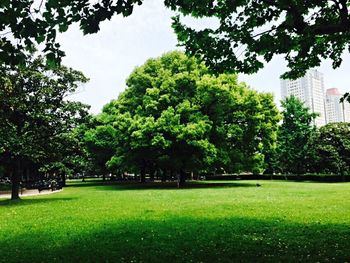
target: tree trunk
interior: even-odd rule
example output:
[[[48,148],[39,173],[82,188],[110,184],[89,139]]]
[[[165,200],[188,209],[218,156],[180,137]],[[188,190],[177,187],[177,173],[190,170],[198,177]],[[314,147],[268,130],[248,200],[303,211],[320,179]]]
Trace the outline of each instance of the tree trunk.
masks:
[[[12,179],[11,177],[12,182],[12,186],[11,199],[14,200],[18,200],[19,198],[19,190],[21,174],[20,168],[21,170],[20,162],[18,159],[16,162],[16,166],[12,175]]]
[[[180,170],[178,177],[178,188],[180,188],[184,186],[186,181],[186,173],[182,170]]]
[[[153,181],[154,181],[155,171],[154,167],[152,164],[150,167],[150,180]]]
[[[343,167],[342,169],[341,167],[340,172],[342,182],[345,182],[345,175]]]
[[[146,175],[145,166],[143,166],[141,167],[140,176],[140,183],[145,183],[146,179]]]
[[[106,179],[106,176],[103,172],[103,181],[107,180]]]
[[[162,182],[166,182],[167,176],[167,170],[165,169],[163,170],[162,171],[162,180],[161,178]]]
[[[30,170],[28,167],[26,170],[26,182],[29,182],[30,180]]]
[[[66,178],[65,174],[61,174],[62,186],[63,187],[67,186],[66,185]]]

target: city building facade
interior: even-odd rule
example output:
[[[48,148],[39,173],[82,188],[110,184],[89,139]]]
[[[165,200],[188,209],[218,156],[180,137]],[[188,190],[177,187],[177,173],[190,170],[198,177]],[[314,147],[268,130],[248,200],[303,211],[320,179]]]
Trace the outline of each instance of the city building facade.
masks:
[[[314,121],[314,125],[320,127],[326,124],[325,100],[324,97],[324,81],[323,74],[316,70],[311,70],[306,73],[304,77],[294,80],[281,80],[281,90],[282,100],[292,95],[298,98],[305,103],[305,104],[313,113],[318,113],[318,117]]]
[[[344,94],[341,94],[337,88],[326,89],[325,108],[326,106],[326,117],[327,123],[340,122],[350,122],[350,103],[346,102],[341,103],[340,100],[343,95]]]

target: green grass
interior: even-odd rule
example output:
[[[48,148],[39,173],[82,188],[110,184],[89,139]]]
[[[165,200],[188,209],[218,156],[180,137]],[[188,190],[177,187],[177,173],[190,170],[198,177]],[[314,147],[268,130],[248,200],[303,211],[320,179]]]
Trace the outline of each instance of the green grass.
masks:
[[[24,198],[19,203],[0,199],[0,262],[198,262],[274,262],[279,261],[293,262],[297,261],[308,262],[350,262],[350,183],[304,183],[269,181],[260,181],[261,187],[255,187],[256,181],[238,181],[236,182],[215,182],[191,184],[185,189],[176,189],[171,185],[106,184],[95,182],[73,182],[62,192],[50,195]]]

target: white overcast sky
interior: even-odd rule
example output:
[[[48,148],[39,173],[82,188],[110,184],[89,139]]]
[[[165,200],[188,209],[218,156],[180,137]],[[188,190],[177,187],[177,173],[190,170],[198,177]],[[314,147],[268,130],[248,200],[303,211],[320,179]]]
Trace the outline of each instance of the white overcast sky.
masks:
[[[142,5],[136,7],[133,14],[126,18],[116,16],[110,21],[106,21],[101,24],[101,30],[96,34],[84,36],[79,30],[78,26],[74,26],[67,32],[59,36],[59,41],[67,56],[62,60],[65,65],[81,71],[90,78],[90,82],[81,87],[78,93],[70,97],[71,100],[77,100],[91,105],[91,111],[94,115],[100,112],[104,104],[115,98],[126,88],[125,81],[135,67],[143,64],[148,58],[160,56],[166,52],[178,49],[176,36],[171,27],[171,16],[175,14],[164,7],[162,0],[148,0]],[[282,57],[276,57],[260,71],[253,75],[239,75],[239,79],[243,81],[256,90],[275,93],[275,100],[278,104],[280,97],[280,81],[279,77],[286,69],[286,64]],[[319,69],[324,75],[326,89],[336,87],[342,92],[350,90],[350,56],[347,54],[341,67],[333,71],[330,61],[325,61]],[[205,21],[206,26],[209,21]]]

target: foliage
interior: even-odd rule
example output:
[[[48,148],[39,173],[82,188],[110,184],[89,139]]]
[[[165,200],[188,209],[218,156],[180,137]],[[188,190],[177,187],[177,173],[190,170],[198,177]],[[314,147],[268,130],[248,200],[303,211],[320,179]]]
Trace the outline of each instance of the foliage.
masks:
[[[110,125],[104,126],[102,122],[101,124],[85,131],[84,138],[85,145],[88,152],[91,158],[92,164],[95,173],[100,174],[98,173],[105,175],[107,172],[106,165],[107,161],[109,161],[113,155],[115,151],[114,149],[115,145],[116,135],[115,129]]]
[[[340,101],[342,104],[345,100],[346,101],[350,103],[350,93],[348,92],[346,92],[340,100]]]
[[[209,17],[218,20],[218,27],[196,30],[182,24],[179,16],[174,18],[173,26],[177,34],[180,44],[186,46],[187,52],[192,55],[197,55],[204,59],[209,67],[217,72],[233,71],[238,72],[253,73],[263,67],[264,61],[268,62],[277,54],[285,55],[290,71],[285,73],[282,77],[295,78],[303,76],[307,69],[319,66],[321,59],[330,58],[333,62],[333,68],[338,67],[342,61],[341,54],[349,47],[350,33],[348,8],[350,4],[348,0],[320,1],[285,0],[277,1],[266,0],[260,1],[250,1],[246,0],[238,1],[192,1],[164,0],[165,5],[186,15],[191,15],[197,18]],[[61,1],[51,0],[45,0],[36,2],[32,0],[24,0],[15,2],[3,0],[0,5],[0,61],[10,64],[17,64],[25,61],[26,52],[31,52],[37,44],[45,43],[44,51],[49,62],[53,64],[59,61],[64,54],[56,40],[57,32],[64,32],[74,23],[78,22],[84,34],[97,33],[100,28],[100,22],[111,19],[113,15],[118,14],[128,16],[132,13],[135,6],[143,4],[143,0],[90,1],[84,0]]]
[[[283,78],[295,78],[302,77],[308,69],[319,66],[322,59],[332,59],[334,68],[339,67],[342,61],[341,57],[344,51],[349,48],[350,32],[350,22],[349,10],[350,2],[346,0],[322,1],[304,1],[300,0],[290,1],[285,0],[275,1],[266,0],[260,1],[194,1],[165,0],[166,5],[185,14],[189,14],[198,18],[208,17],[217,19],[219,25],[215,28],[208,28],[197,30],[182,24],[179,16],[175,18],[173,25],[181,45],[186,47],[188,54],[202,56],[209,67],[219,72],[228,71],[235,71],[247,73],[254,73],[263,67],[265,62],[269,62],[275,55],[280,54],[284,56],[288,63],[290,70],[282,75]]]
[[[315,156],[317,156],[316,163],[316,167],[319,172],[328,172],[344,175],[345,172],[349,172],[350,164],[350,123],[330,123],[325,126],[321,127],[317,136],[313,139],[312,144],[315,151]]]
[[[277,149],[279,162],[278,166],[282,173],[293,173],[300,174],[306,172],[308,169],[308,158],[315,158],[310,156],[310,139],[316,131],[316,127],[312,124],[317,115],[310,112],[309,108],[305,107],[303,102],[293,96],[291,96],[282,101],[282,105],[283,109],[282,113],[283,117],[283,122],[278,130]]]
[[[189,183],[186,189],[177,192],[175,184],[111,184],[99,185],[100,181],[85,182],[68,182],[69,186],[58,194],[30,197],[25,197],[19,202],[0,200],[0,233],[1,261],[8,262],[50,262],[54,260],[62,262],[116,262],[116,257],[119,262],[167,262],[170,257],[172,262],[224,262],[261,261],[276,262],[323,261],[328,258],[338,262],[345,262],[349,257],[349,220],[350,200],[347,196],[350,190],[350,184],[339,184],[266,181],[258,181],[263,187],[256,188],[257,181]]]
[[[79,22],[80,28],[85,34],[94,33],[99,31],[99,23],[107,19],[110,20],[113,14],[121,14],[126,17],[131,14],[134,6],[142,3],[142,0],[95,1],[81,0],[73,0],[69,1],[61,0],[44,0],[40,1],[26,0],[16,1],[2,0],[0,4],[0,64],[15,65],[26,63],[28,54],[32,52],[38,44],[44,43],[45,47],[43,50],[46,54],[48,65],[52,66],[60,62],[61,57],[64,56],[64,52],[60,50],[60,44],[56,42],[56,36],[58,32],[65,32],[74,23]]]
[[[74,128],[73,130],[69,131],[62,135],[62,140],[57,146],[55,150],[57,154],[55,160],[41,165],[40,171],[47,174],[51,174],[62,175],[62,178],[64,178],[68,175],[83,174],[87,174],[91,172],[93,168],[92,165],[92,161],[88,151],[87,151],[84,139],[85,123],[79,123],[79,126]],[[89,117],[83,119],[88,123]]]

